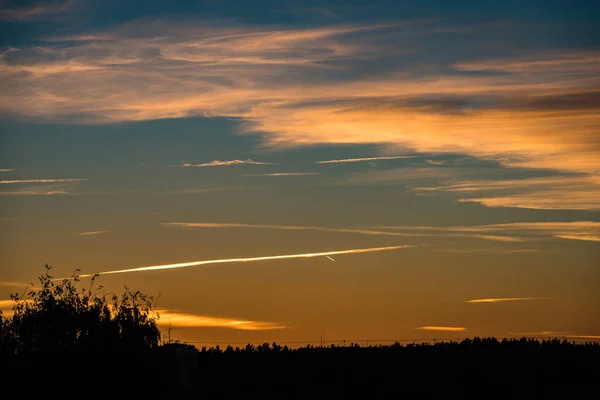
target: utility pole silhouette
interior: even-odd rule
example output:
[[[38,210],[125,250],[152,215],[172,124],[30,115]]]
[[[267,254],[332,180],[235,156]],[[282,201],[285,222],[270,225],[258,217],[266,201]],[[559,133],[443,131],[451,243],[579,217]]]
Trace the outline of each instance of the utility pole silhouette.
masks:
[[[320,347],[323,347],[323,342],[324,330],[322,324],[321,326],[321,332],[320,343]]]

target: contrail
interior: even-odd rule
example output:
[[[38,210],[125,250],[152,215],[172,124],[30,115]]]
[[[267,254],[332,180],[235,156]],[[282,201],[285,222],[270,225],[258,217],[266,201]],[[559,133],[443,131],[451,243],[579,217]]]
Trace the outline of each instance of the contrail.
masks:
[[[405,248],[416,247],[412,245],[401,245],[395,246],[355,249],[330,251],[326,252],[296,254],[243,258],[221,259],[196,261],[172,264],[149,266],[127,269],[100,272],[97,274],[101,275],[158,270],[190,267],[202,265],[224,263],[249,262],[271,260],[299,258],[308,258],[346,254],[353,254],[395,250]],[[82,274],[81,278],[94,276],[92,274]]]
[[[333,262],[336,262],[332,257],[328,256],[325,256]]]

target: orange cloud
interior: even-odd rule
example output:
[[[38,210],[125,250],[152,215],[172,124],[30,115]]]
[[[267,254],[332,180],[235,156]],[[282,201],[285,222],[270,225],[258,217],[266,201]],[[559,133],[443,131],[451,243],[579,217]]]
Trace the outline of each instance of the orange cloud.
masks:
[[[555,299],[552,297],[514,297],[510,298],[490,298],[474,299],[465,301],[465,303],[495,303],[502,302],[517,301],[540,300],[544,300]]]
[[[239,330],[271,330],[288,328],[288,326],[279,323],[230,318],[210,316],[205,316],[188,313],[184,313],[177,310],[155,309],[159,316],[157,323],[160,325],[166,325],[176,327],[214,327],[227,328]]]
[[[432,331],[455,332],[460,332],[465,331],[468,329],[465,327],[445,326],[421,326],[423,327],[418,327],[414,329]]]
[[[509,207],[539,209],[574,209],[591,210],[600,208],[600,178],[589,176],[555,176],[553,177],[504,180],[489,181],[485,180],[452,182],[443,186],[420,187],[414,189],[423,192],[432,191],[445,191],[463,194],[479,192],[489,192],[488,197],[460,198],[458,202],[477,202],[489,207]]]
[[[384,230],[388,229],[398,231],[433,231],[485,233],[492,232],[507,232],[513,235],[524,235],[547,236],[566,239],[595,241],[596,238],[600,237],[600,222],[592,221],[573,221],[571,222],[521,222],[512,223],[464,226],[447,226],[443,227],[425,226],[381,226],[376,228]]]
[[[548,190],[524,194],[463,199],[492,207],[595,209],[599,183],[600,155],[596,141],[600,119],[599,53],[587,51],[547,51],[522,57],[468,61],[454,60],[436,72],[415,75],[415,65],[401,62],[380,63],[385,70],[342,79],[338,72],[352,66],[352,62],[399,55],[397,44],[400,37],[408,47],[419,44],[412,25],[339,26],[292,30],[262,30],[247,26],[218,27],[208,22],[200,27],[182,23],[176,27],[163,22],[149,23],[138,22],[112,31],[81,35],[67,47],[55,38],[44,46],[24,47],[4,52],[0,59],[0,80],[7,82],[0,96],[1,112],[38,118],[64,118],[78,122],[101,123],[201,116],[235,117],[242,121],[241,133],[262,134],[265,144],[277,147],[323,144],[377,144],[387,152],[459,153],[497,161],[508,167],[522,167],[572,173],[591,179],[587,187],[566,195],[557,183]],[[471,74],[475,71],[504,73],[500,74]],[[385,42],[377,41],[385,33]]]

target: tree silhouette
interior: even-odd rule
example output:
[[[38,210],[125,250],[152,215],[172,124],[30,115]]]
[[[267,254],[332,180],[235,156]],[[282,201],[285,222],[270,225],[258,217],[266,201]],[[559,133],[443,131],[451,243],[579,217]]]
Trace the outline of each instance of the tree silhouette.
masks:
[[[132,291],[126,287],[120,298],[114,294],[109,302],[101,286],[93,288],[97,275],[92,276],[89,288],[77,289],[80,279],[77,273],[57,284],[50,274],[52,266],[46,265],[45,272],[39,278],[41,288],[10,296],[14,301],[12,316],[5,317],[0,311],[0,354],[4,357],[15,357],[61,351],[92,351],[96,352],[135,351],[154,348],[159,345],[161,335],[157,325],[158,314],[154,314],[152,304],[153,298],[138,291]]]

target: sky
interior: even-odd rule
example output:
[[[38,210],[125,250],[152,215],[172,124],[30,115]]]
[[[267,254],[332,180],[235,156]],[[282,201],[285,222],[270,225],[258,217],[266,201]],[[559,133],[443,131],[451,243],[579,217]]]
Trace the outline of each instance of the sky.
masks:
[[[600,228],[600,3],[589,1],[245,1],[213,0],[190,2],[55,0],[0,3],[0,309],[10,314],[10,294],[23,293],[51,264],[54,277],[70,277],[79,268],[83,286],[95,272],[105,294],[120,293],[127,287],[154,296],[163,337],[195,344],[287,343],[416,340],[436,338],[548,336],[600,339]]]

